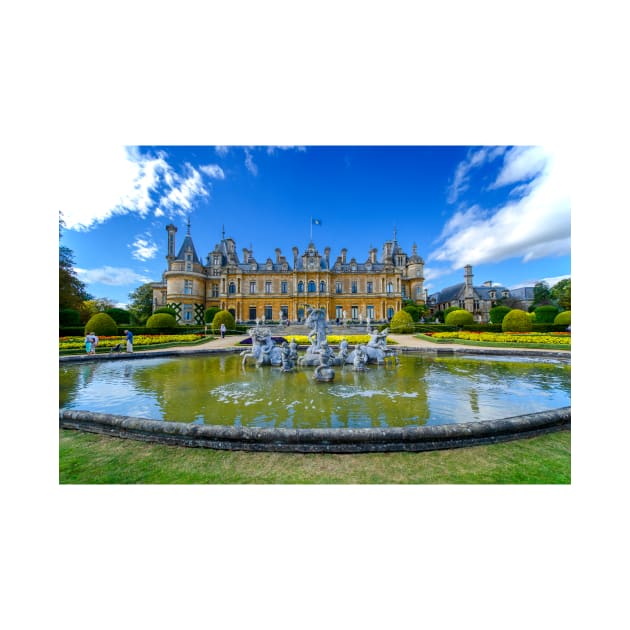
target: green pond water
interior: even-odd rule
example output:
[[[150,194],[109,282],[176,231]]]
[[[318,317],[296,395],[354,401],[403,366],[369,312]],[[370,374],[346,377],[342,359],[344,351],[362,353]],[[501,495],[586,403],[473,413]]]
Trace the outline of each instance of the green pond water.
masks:
[[[529,359],[508,357],[438,357],[422,355],[403,355],[397,367],[370,365],[366,372],[354,372],[351,365],[335,368],[335,380],[331,383],[314,383],[312,368],[299,368],[293,373],[282,373],[280,368],[248,366],[243,370],[240,355],[162,357],[62,365],[60,369],[60,407],[170,421],[256,427],[313,428],[401,427],[490,420],[570,406],[570,361],[562,359]]]

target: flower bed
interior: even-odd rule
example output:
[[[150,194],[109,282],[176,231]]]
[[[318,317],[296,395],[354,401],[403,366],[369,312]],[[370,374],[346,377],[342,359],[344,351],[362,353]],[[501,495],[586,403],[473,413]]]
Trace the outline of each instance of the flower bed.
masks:
[[[142,347],[172,343],[178,343],[182,342],[187,343],[198,341],[205,337],[203,334],[163,335],[135,335],[133,341],[134,348],[138,346]],[[85,337],[61,337],[59,340],[59,351],[83,350],[85,347]],[[126,344],[125,336],[104,336],[99,338],[99,342],[97,348],[112,348],[119,344],[124,348]]]
[[[338,345],[344,338],[350,345],[367,344],[370,340],[370,336],[366,334],[362,335],[327,335],[327,341],[329,345]],[[310,341],[307,335],[286,335],[285,338],[288,342],[295,339],[295,343],[299,345],[310,345]],[[396,343],[389,340],[387,340],[387,343]]]
[[[424,335],[437,340],[455,339],[457,340],[496,343],[527,344],[571,345],[571,336],[569,332],[549,333],[539,333],[535,332],[523,333],[500,333],[478,332],[458,331],[460,332],[438,332],[424,333]]]

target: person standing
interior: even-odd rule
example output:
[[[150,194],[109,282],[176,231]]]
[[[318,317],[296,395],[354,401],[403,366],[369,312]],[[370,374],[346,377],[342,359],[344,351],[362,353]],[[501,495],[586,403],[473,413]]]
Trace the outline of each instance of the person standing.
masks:
[[[86,353],[89,354],[91,353],[92,339],[91,333],[87,333],[85,339],[85,343]]]
[[[92,343],[91,350],[90,354],[95,354],[97,345],[98,345],[99,339],[95,332],[91,332],[92,339]]]
[[[124,330],[126,337],[126,352],[131,353],[133,352],[133,333],[129,330]]]
[[[221,323],[220,330],[222,340],[225,336],[226,330],[227,330],[225,324],[223,323]]]

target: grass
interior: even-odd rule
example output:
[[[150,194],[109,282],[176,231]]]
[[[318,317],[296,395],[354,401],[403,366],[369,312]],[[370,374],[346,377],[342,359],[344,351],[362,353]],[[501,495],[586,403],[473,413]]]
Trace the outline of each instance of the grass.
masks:
[[[564,431],[533,438],[486,446],[419,453],[396,453],[347,455],[234,452],[159,445],[68,430],[60,430],[59,484],[567,484],[571,483],[570,466],[570,432]]]

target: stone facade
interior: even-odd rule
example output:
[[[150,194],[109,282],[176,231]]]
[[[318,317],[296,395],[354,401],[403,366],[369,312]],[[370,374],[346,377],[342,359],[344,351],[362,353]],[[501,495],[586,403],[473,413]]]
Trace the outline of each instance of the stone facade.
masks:
[[[511,291],[507,287],[488,281],[480,285],[475,286],[473,282],[472,265],[466,265],[464,269],[464,282],[459,284],[448,287],[428,296],[427,304],[430,316],[434,315],[438,311],[443,311],[453,306],[470,311],[476,322],[487,323],[490,318],[489,313],[490,309],[499,304],[508,300],[515,302],[515,307],[526,310],[533,300],[533,287],[524,287]]]
[[[241,259],[237,253],[235,240],[224,237],[207,255],[205,263],[199,258],[191,237],[189,225],[181,246],[176,254],[176,226],[167,225],[167,268],[160,283],[153,283],[153,309],[168,305],[176,309],[182,324],[202,324],[205,309],[215,307],[231,311],[238,322],[252,322],[262,318],[266,321],[304,321],[307,307],[324,308],[329,320],[386,321],[402,308],[403,300],[412,300],[417,304],[424,304],[424,262],[413,245],[412,256],[405,253],[395,239],[384,242],[380,257],[376,248],[371,248],[365,261],[347,260],[347,249],[342,249],[336,259],[331,259],[331,250],[327,246],[321,254],[312,241],[301,254],[297,247],[293,247],[290,261],[276,248],[274,259],[256,260],[251,249],[243,248]]]

